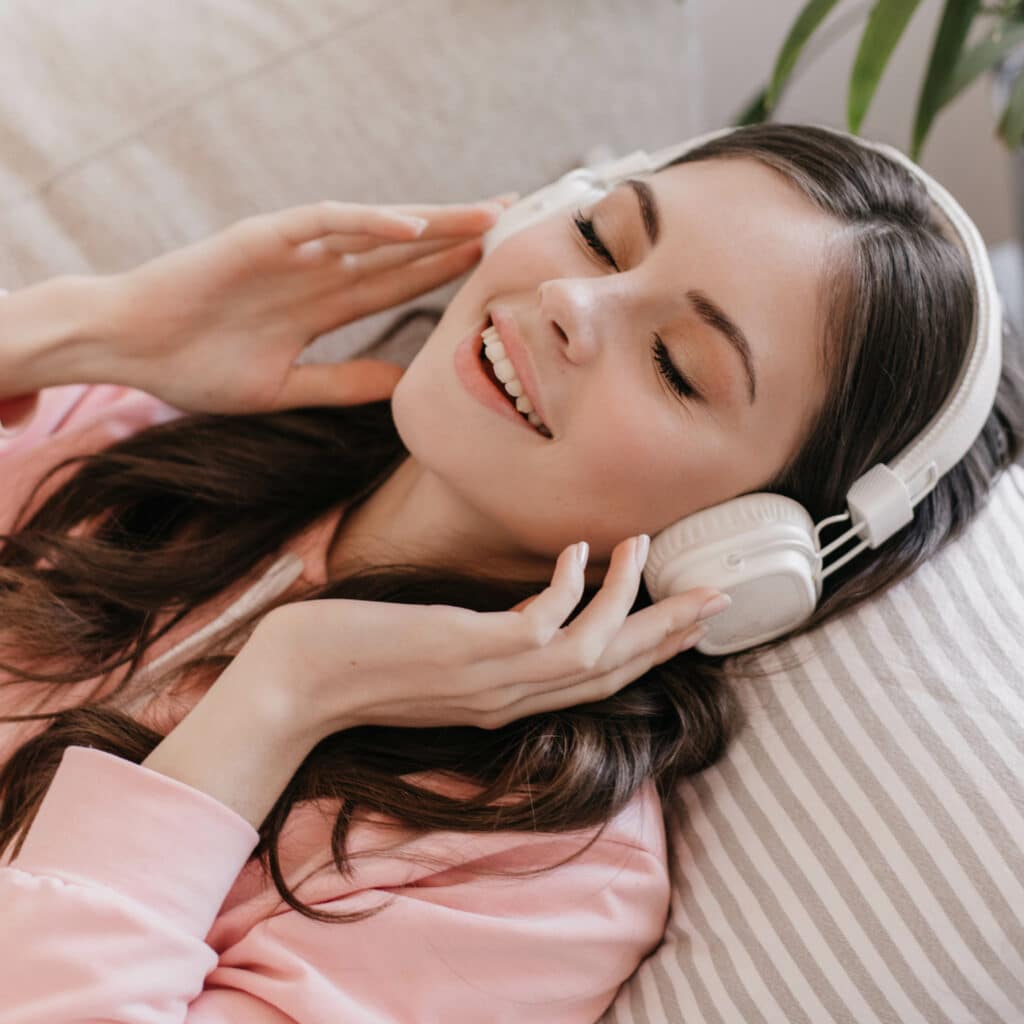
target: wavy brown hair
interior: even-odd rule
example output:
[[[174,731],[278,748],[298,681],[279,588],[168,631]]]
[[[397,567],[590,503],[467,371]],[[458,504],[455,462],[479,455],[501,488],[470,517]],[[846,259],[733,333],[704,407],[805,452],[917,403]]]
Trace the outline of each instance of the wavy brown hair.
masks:
[[[408,457],[386,402],[243,416],[190,415],[140,431],[92,455],[70,457],[48,472],[25,501],[10,534],[0,536],[0,669],[52,696],[61,686],[121,671],[113,692],[62,711],[10,716],[3,721],[50,719],[47,728],[21,745],[0,772],[0,850],[22,840],[67,746],[83,744],[141,763],[163,737],[124,711],[135,674],[148,647],[187,613],[278,557],[283,543],[332,509],[364,499]],[[286,904],[316,921],[355,921],[376,911],[329,915],[298,901],[281,874],[277,844],[290,810],[301,800],[335,800],[339,807],[329,852],[338,871],[350,867],[345,843],[357,808],[382,812],[415,830],[565,832],[605,825],[651,777],[665,799],[679,778],[705,769],[721,756],[742,722],[732,681],[760,674],[751,662],[776,640],[739,655],[716,657],[689,650],[655,667],[608,699],[517,720],[495,729],[359,727],[332,734],[311,750],[259,828],[258,858]],[[760,487],[800,501],[816,521],[843,509],[850,484],[874,464],[892,459],[925,426],[952,388],[969,342],[975,299],[967,263],[918,181],[891,160],[829,131],[801,125],[761,124],[716,139],[674,161],[752,158],[774,169],[843,226],[833,245],[822,296],[827,397],[792,463]],[[805,633],[901,580],[961,532],[982,507],[996,478],[1020,453],[1024,388],[1016,349],[1007,350],[997,403],[969,452],[918,506],[912,524],[827,577],[816,613],[797,633]],[[481,611],[501,611],[549,586],[548,578],[527,582],[449,572],[440,567],[395,564],[366,568],[323,584],[300,597],[450,604]],[[212,679],[225,668],[264,609],[191,659],[181,677]],[[474,783],[475,795],[452,799],[406,777],[431,771]],[[28,515],[39,489],[59,471],[75,469]],[[147,679],[142,694],[169,692],[173,680],[167,674]],[[642,584],[633,610],[651,603]],[[589,586],[573,619],[599,589]]]

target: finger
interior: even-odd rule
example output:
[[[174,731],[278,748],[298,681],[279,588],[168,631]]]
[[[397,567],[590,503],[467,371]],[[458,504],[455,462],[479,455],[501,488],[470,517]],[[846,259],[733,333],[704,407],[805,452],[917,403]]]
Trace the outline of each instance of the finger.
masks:
[[[701,625],[668,636],[655,648],[648,647],[633,658],[615,669],[597,676],[590,675],[586,678],[559,689],[538,693],[526,693],[491,714],[491,720],[485,724],[493,728],[530,716],[607,699],[628,685],[638,680],[653,667],[693,648],[706,634],[708,627]]]
[[[708,602],[720,593],[713,588],[699,587],[662,600],[629,615],[623,626],[609,644],[595,667],[598,672],[611,671],[676,637],[680,637],[693,629],[708,625],[699,617]]]
[[[456,239],[479,233],[481,223],[485,231],[494,224],[490,217],[480,219],[478,211],[482,208],[490,214],[502,211],[519,199],[519,193],[511,192],[472,204],[445,205],[437,204],[408,205],[391,208],[422,217],[429,220],[443,213],[449,222],[445,225],[439,224],[428,237]],[[338,251],[358,253],[374,248],[395,244],[375,235],[362,235],[351,233],[331,236],[330,245]],[[467,230],[463,232],[449,229],[460,227],[460,222]],[[455,224],[450,223],[454,215]],[[442,235],[442,227],[447,228]]]
[[[404,372],[402,366],[377,359],[356,359],[337,364],[307,364],[291,368],[275,401],[273,411],[319,406],[355,405],[388,399]]]
[[[420,230],[415,223],[399,210],[378,206],[325,200],[320,202],[292,207],[272,214],[259,215],[291,245],[300,245],[335,233],[346,234],[359,233],[403,240],[419,237]]]
[[[506,207],[502,203],[488,201],[476,204],[428,205],[422,204],[391,207],[398,212],[427,219],[428,224],[420,238],[452,238],[478,235],[492,227]]]
[[[412,238],[453,238],[478,235],[491,228],[506,207],[504,203],[493,201],[470,204],[435,205],[427,204],[383,206],[325,200],[320,202],[293,207],[267,215],[273,227],[292,245],[299,245],[333,234],[348,235],[367,234],[375,237],[404,240]],[[420,233],[414,220],[427,220],[425,227]]]
[[[506,193],[481,202],[447,206],[435,205],[406,206],[395,208],[432,221],[424,233],[424,238],[445,238],[455,240],[476,234],[493,227],[499,215],[519,199],[519,193]],[[360,252],[388,244],[372,236],[361,238],[351,236],[352,242],[345,245],[347,252]],[[487,212],[488,216],[481,218],[478,213],[481,208]]]
[[[580,665],[585,656],[570,644],[560,649],[554,646],[528,652],[518,658],[505,658],[502,667],[517,681],[512,693],[531,694],[555,693],[575,684],[597,678],[643,659],[701,624],[698,620],[701,611],[710,598],[718,594],[713,588],[699,587],[665,599],[626,616],[625,620],[594,665]],[[564,636],[581,619],[586,610],[562,631]]]
[[[718,592],[712,588],[696,588],[631,615],[642,578],[643,565],[637,561],[638,537],[626,539],[616,546],[602,587],[581,613],[562,632],[562,644],[578,665],[597,667],[604,670],[630,659],[643,649],[686,624],[695,621],[704,603]]]
[[[399,266],[461,244],[460,240],[442,239],[401,243],[393,241],[382,246],[378,244],[364,250],[354,251],[342,240],[334,252],[341,256],[337,266],[345,271],[347,281],[351,282],[392,267]],[[330,247],[339,236],[330,236],[324,243]]]
[[[444,215],[431,220],[429,210],[425,210],[428,223],[421,236],[409,245],[425,246],[422,252],[434,251],[446,244],[456,244],[460,239],[481,235],[496,223],[496,210],[502,209],[511,199],[499,204],[489,200],[483,207],[477,204],[453,211],[447,208],[439,208]],[[406,243],[406,237],[395,238],[377,233],[335,231],[329,234],[307,240],[297,246],[297,255],[304,264],[329,265],[334,254],[348,253],[357,254],[372,250],[393,248]]]
[[[310,311],[317,323],[324,325],[316,330],[318,334],[372,313],[387,309],[404,301],[423,294],[464,274],[478,262],[482,251],[479,239],[474,239],[362,280],[357,287],[337,289],[320,300]]]
[[[603,648],[599,657],[590,665],[583,665],[578,672],[601,673],[611,671],[659,647],[669,638],[677,637],[701,624],[697,619],[702,608],[716,591],[711,588],[696,588],[680,595],[676,595],[626,615],[625,620]],[[580,622],[587,609],[562,632],[567,633]]]
[[[584,591],[583,567],[574,559],[575,545],[570,545],[557,556],[549,586],[505,611],[475,612],[462,623],[458,638],[453,638],[468,661],[481,667],[490,686],[494,686],[499,677],[515,682],[535,682],[542,678],[550,682],[552,674],[548,668],[536,658],[539,648],[550,639],[579,603]]]
[[[568,594],[575,593],[574,608],[582,593],[584,582],[583,568],[577,565],[572,581],[553,580],[552,586],[518,614],[531,625],[531,632],[540,637],[543,645],[549,644],[560,633],[558,645],[545,652],[547,664],[551,667],[549,678],[564,675],[581,665],[595,665],[612,638],[622,627],[636,599],[641,574],[635,560],[635,538],[627,538],[615,547],[602,587],[576,619],[563,629],[561,625],[569,613],[562,614]]]
[[[351,262],[353,266],[360,266],[371,251],[385,253],[396,251],[407,253],[414,258],[460,244],[463,238],[446,238],[408,241],[404,239],[384,239],[378,236],[359,234],[348,235],[335,233],[304,243],[296,249],[296,253],[309,256],[304,262],[322,263],[339,267],[336,256],[351,256],[359,258]]]
[[[515,615],[519,633],[518,641],[533,641],[538,648],[548,643],[579,603],[585,588],[584,567],[576,560],[576,545],[572,545],[562,551],[557,558],[550,585],[542,591],[516,606],[511,612],[496,613],[496,617]]]
[[[440,212],[491,206],[496,206],[502,210],[506,209],[519,200],[520,196],[519,192],[506,192],[472,201],[460,203],[421,203],[387,204],[385,208],[416,216],[429,216]]]
[[[467,621],[465,635],[460,636],[460,645],[470,659],[486,666],[489,679],[494,679],[494,662],[501,663],[501,671],[516,680],[531,678],[536,683],[540,671],[546,684],[562,679],[573,669],[559,670],[548,660],[539,667],[516,659],[516,655],[546,653],[546,645],[577,606],[584,592],[585,582],[583,569],[575,559],[575,545],[571,545],[558,554],[549,586],[506,611],[477,614]]]

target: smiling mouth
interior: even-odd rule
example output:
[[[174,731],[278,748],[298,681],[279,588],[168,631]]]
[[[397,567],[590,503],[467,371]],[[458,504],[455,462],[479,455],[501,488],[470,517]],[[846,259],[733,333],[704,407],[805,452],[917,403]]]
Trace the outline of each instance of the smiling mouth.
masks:
[[[514,399],[505,389],[503,384],[497,376],[494,370],[494,366],[486,356],[484,350],[484,346],[482,343],[478,354],[478,358],[485,372],[495,387],[511,406],[515,408]]]
[[[530,421],[527,414],[518,409],[515,398],[506,390],[503,382],[497,377],[494,366],[485,353],[485,343],[481,337],[481,343],[478,352],[478,357],[486,375],[497,390],[510,406],[526,423],[532,429],[547,439],[552,439],[553,436],[545,424],[536,425]],[[492,326],[489,320],[487,326]]]

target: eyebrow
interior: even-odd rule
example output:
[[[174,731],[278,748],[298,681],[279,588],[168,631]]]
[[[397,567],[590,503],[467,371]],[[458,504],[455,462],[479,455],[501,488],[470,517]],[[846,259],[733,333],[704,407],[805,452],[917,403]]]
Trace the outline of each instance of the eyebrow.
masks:
[[[722,335],[740,357],[747,377],[749,397],[749,404],[753,404],[756,396],[756,377],[754,369],[751,346],[743,332],[727,314],[706,294],[696,289],[690,289],[685,293],[694,311],[702,321]],[[661,232],[661,217],[653,190],[647,182],[630,178],[621,183],[629,186],[637,198],[645,233],[651,246],[656,244]]]

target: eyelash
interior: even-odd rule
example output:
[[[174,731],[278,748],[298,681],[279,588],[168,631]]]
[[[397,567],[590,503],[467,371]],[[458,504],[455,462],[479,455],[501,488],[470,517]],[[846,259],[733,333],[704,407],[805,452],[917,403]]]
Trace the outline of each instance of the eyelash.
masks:
[[[657,334],[652,334],[653,342],[651,348],[660,374],[666,381],[674,392],[684,398],[701,399],[701,395],[685,375],[680,372],[673,362],[666,346]],[[573,215],[573,222],[582,239],[603,262],[614,269],[618,270],[614,258],[595,231],[592,218],[584,217],[579,209]]]

